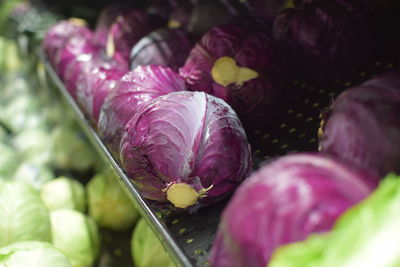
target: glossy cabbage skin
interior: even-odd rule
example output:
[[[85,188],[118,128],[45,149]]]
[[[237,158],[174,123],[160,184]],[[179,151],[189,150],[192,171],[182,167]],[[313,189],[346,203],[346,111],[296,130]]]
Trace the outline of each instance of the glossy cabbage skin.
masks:
[[[222,100],[202,92],[194,92],[184,91],[169,94],[160,97],[142,108],[140,112],[129,121],[125,127],[121,143],[120,156],[122,164],[126,172],[143,196],[148,199],[163,203],[167,202],[166,195],[164,191],[170,183],[186,183],[196,190],[209,189],[206,196],[199,199],[197,204],[211,204],[230,193],[250,172],[252,165],[250,149],[244,130],[234,111]]]
[[[282,97],[287,81],[290,80],[290,73],[285,65],[285,59],[281,53],[279,48],[273,40],[267,35],[242,26],[227,25],[223,26],[215,27],[203,36],[192,50],[185,64],[180,70],[181,77],[184,77],[190,90],[197,91],[202,91],[224,99],[237,113],[246,127],[250,124],[257,124],[256,128],[262,124],[268,124],[275,116],[279,111],[285,101],[285,97]],[[224,86],[214,81],[211,72],[215,62],[222,57],[228,57],[233,58],[238,66],[249,68],[258,73],[258,77],[247,81],[240,85],[234,83]]]
[[[175,72],[171,69],[167,67],[151,65],[140,66],[131,71],[127,72],[120,80],[116,86],[114,91],[107,97],[104,104],[101,109],[98,125],[99,134],[103,140],[109,147],[112,152],[118,154],[120,142],[122,134],[122,130],[125,125],[137,111],[141,105],[158,97],[159,96],[173,92],[186,90],[185,83],[183,79]]]
[[[89,36],[90,32],[88,28],[82,25],[77,25],[70,21],[62,20],[49,28],[46,34],[42,44],[43,49],[51,63],[54,64],[55,57],[58,51],[65,41],[67,39],[74,35]]]
[[[273,251],[280,245],[305,239],[311,233],[328,231],[341,213],[370,194],[374,187],[377,177],[362,170],[355,168],[323,155],[303,153],[284,156],[263,167],[246,180],[236,191],[233,197],[223,212],[216,238],[213,244],[210,255],[210,266],[217,267],[223,266],[238,267],[265,267],[268,262]]]
[[[396,71],[373,79],[366,82],[360,86],[354,87],[345,91],[334,101],[323,129],[323,133],[320,139],[320,147],[322,152],[326,153],[350,162],[355,165],[368,169],[382,177],[391,172],[400,173],[400,72]]]
[[[100,110],[107,96],[115,87],[120,78],[128,71],[123,68],[118,66],[117,62],[111,62],[103,61],[102,63],[95,65],[89,70],[85,73],[79,77],[77,95],[77,100],[81,107],[89,116],[96,124],[99,117]]]

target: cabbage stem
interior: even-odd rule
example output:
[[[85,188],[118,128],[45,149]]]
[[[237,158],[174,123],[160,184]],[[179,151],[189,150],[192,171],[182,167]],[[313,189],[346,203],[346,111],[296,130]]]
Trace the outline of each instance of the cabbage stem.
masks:
[[[211,72],[212,77],[215,82],[224,86],[227,86],[231,84],[241,85],[245,82],[258,77],[258,73],[250,68],[242,67],[237,66],[236,62],[233,58],[229,57],[222,57],[215,61],[215,62]]]
[[[201,197],[201,193],[198,192],[192,187],[188,184],[184,183],[174,183],[167,188],[166,193],[167,194],[167,198],[175,207],[184,209],[193,205],[197,203],[198,199]]]

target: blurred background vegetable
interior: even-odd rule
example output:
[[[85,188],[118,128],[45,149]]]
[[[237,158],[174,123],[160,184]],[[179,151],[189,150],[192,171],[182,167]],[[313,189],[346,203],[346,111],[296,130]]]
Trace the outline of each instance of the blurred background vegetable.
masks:
[[[397,226],[400,222],[400,213],[397,207],[400,203],[400,178],[393,174],[389,174],[369,197],[340,216],[332,231],[324,236],[320,235],[312,236],[306,240],[301,242],[288,245],[278,249],[273,256],[271,262],[268,266],[273,267],[294,267],[301,263],[305,266],[315,267],[340,266],[378,266],[387,267],[398,266],[400,262],[399,252],[400,248],[396,241],[400,236],[400,232]]]
[[[65,209],[61,209],[50,212],[52,235],[52,242],[56,248],[63,252],[67,256],[73,267],[89,267],[93,265],[99,254],[100,244],[100,238],[97,226],[93,219],[83,214],[73,210]]]
[[[45,242],[33,241],[26,241],[24,242],[19,242],[6,246],[0,247],[0,263],[2,266],[13,267],[29,266],[30,267],[72,267],[65,255],[55,248],[50,244]]]
[[[325,120],[323,123],[320,139],[320,148],[322,152],[329,154],[347,161],[353,164],[370,170],[381,177],[383,177],[390,172],[400,173],[400,151],[398,148],[400,144],[400,112],[400,72],[397,71],[388,73],[367,81],[360,86],[356,86],[345,91],[334,101],[331,108],[324,114]]]
[[[88,205],[90,216],[96,221],[99,226],[117,231],[120,231],[132,229],[138,218],[139,214],[132,202],[126,194],[126,193],[118,182],[113,170],[106,170],[100,173],[99,173],[92,178],[87,185]]]
[[[42,199],[48,210],[68,209],[75,210],[81,212],[85,212],[86,208],[86,196],[84,187],[81,183],[73,179],[65,177],[60,177],[50,181],[43,185],[40,193]]]
[[[41,241],[51,241],[51,229],[49,216],[48,212],[37,191],[29,185],[18,181],[6,181],[0,183],[0,217],[2,218],[0,221],[0,246],[8,245],[20,241],[34,240]]]
[[[157,266],[174,267],[175,265],[171,260],[158,239],[142,217],[138,222],[136,226],[132,235],[131,248],[133,261],[135,262],[135,266],[140,267],[150,267]]]
[[[335,222],[336,218],[347,209],[369,195],[374,188],[373,184],[378,178],[363,170],[319,154],[295,154],[282,157],[266,165],[255,173],[240,186],[224,210],[210,254],[210,265],[216,267],[228,266],[237,267],[251,266],[258,267],[264,267],[269,262],[271,254],[281,245],[305,239],[309,234],[329,231]]]

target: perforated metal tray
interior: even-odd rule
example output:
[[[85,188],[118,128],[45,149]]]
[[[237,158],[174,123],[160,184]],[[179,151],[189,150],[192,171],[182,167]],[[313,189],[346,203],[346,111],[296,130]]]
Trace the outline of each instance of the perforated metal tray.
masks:
[[[52,67],[48,62],[43,52],[38,51],[39,59],[43,63],[50,82],[60,93],[69,106],[73,110],[80,125],[97,151],[114,169],[139,210],[162,242],[165,248],[178,266],[208,266],[207,258],[217,229],[220,215],[228,199],[213,206],[200,209],[196,214],[190,214],[168,210],[161,210],[142,198],[137,190],[132,184],[117,161],[113,158],[95,131],[90,121],[86,118],[70,95]],[[399,67],[386,60],[382,60],[372,65],[367,70],[360,72],[355,72],[349,75],[326,84],[309,83],[300,81],[292,81],[293,89],[301,92],[294,98],[282,119],[275,122],[268,132],[262,131],[248,132],[249,140],[253,148],[256,169],[261,162],[277,156],[299,151],[314,151],[318,149],[317,131],[320,125],[320,114],[323,109],[329,106],[332,100],[344,89],[360,83],[370,78],[375,74]]]

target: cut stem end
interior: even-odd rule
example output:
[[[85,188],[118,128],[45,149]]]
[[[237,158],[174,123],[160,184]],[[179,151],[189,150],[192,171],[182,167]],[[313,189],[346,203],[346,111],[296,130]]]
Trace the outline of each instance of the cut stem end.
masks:
[[[197,203],[198,199],[201,197],[201,193],[198,192],[192,187],[188,184],[184,183],[176,183],[169,186],[166,191],[167,199],[176,207],[185,209]]]

